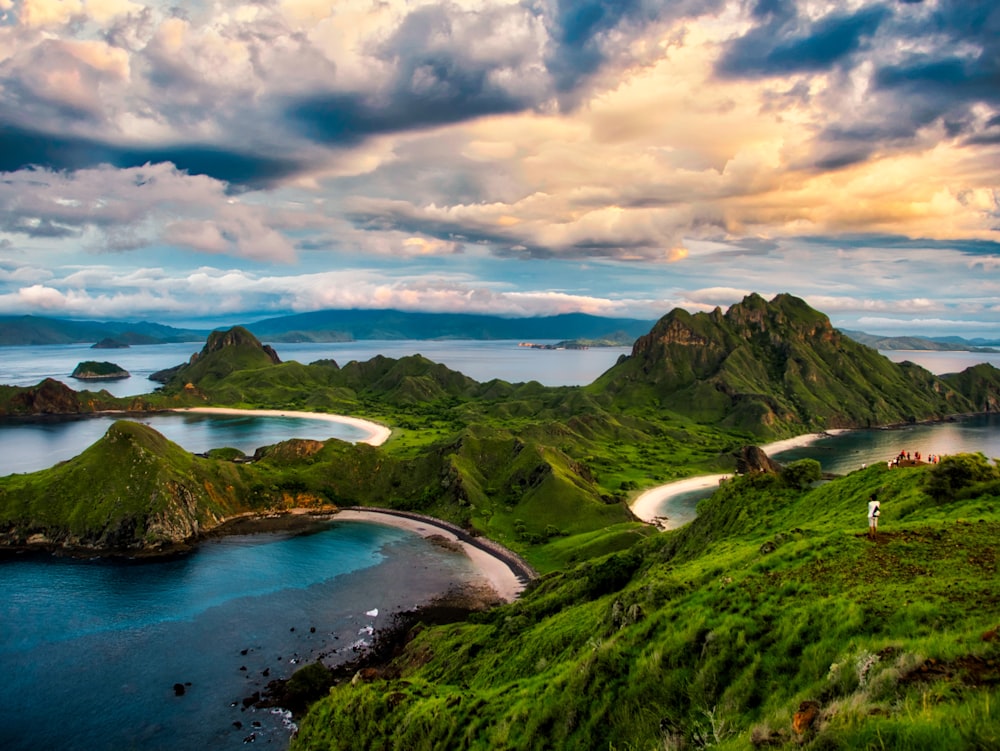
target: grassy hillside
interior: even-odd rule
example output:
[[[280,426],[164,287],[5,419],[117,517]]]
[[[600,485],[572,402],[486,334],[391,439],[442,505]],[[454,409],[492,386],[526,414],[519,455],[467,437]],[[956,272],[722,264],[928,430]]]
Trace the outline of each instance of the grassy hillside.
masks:
[[[995,541],[1000,530],[1000,471],[980,457],[959,457],[932,468],[868,469],[803,492],[776,476],[750,476],[730,482],[700,508],[699,518],[687,528],[638,541],[631,549],[545,577],[518,602],[470,622],[419,630],[402,655],[376,677],[335,687],[305,718],[293,749],[578,748],[649,749],[787,747],[821,749],[986,749],[1000,745],[1000,595]],[[883,500],[883,528],[874,542],[866,537],[865,501],[873,491]]]

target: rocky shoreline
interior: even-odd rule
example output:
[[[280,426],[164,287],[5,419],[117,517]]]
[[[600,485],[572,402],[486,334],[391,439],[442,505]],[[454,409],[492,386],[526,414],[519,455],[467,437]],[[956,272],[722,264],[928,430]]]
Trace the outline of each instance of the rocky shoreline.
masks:
[[[484,612],[502,603],[475,585],[469,585],[447,592],[426,605],[393,614],[391,623],[375,631],[370,644],[350,660],[331,666],[323,663],[324,653],[315,661],[300,668],[291,677],[271,680],[264,689],[244,698],[243,706],[258,709],[280,709],[290,712],[295,719],[300,719],[311,705],[328,694],[331,688],[344,684],[398,678],[401,672],[394,664],[395,659],[401,655],[406,646],[424,627],[459,622],[476,613]]]

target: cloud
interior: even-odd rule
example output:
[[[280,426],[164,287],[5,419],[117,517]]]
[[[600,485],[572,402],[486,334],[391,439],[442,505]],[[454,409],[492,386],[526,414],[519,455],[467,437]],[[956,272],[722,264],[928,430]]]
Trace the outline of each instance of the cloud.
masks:
[[[166,163],[122,170],[105,167],[60,173],[37,169],[5,174],[0,182],[0,230],[29,238],[50,237],[84,238],[94,232],[93,250],[128,250],[163,243],[179,244],[192,250],[287,262],[295,257],[294,245],[275,228],[281,223],[281,213],[229,196],[226,185],[210,178],[185,174]],[[174,219],[179,213],[187,218]]]
[[[718,63],[717,70],[721,75],[744,78],[822,72],[837,66],[868,45],[889,11],[880,5],[862,8],[852,13],[831,12],[817,19],[799,16],[792,5],[783,3],[758,3],[754,14],[765,21],[730,42]]]

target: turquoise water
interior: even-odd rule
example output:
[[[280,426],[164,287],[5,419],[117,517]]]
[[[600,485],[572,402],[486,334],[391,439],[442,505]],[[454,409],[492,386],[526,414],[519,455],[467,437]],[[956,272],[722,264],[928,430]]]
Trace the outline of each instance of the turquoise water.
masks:
[[[243,709],[242,699],[264,688],[270,679],[289,676],[297,666],[322,658],[329,665],[354,656],[353,644],[370,639],[367,630],[388,624],[392,614],[427,602],[435,595],[476,575],[467,556],[443,550],[412,532],[361,522],[333,522],[310,534],[238,536],[205,542],[195,553],[167,561],[135,563],[38,558],[8,560],[0,564],[0,675],[0,703],[6,715],[0,726],[0,749],[222,749],[239,746],[254,732],[256,742],[284,748],[290,735],[286,717],[266,710]],[[189,684],[183,696],[174,696],[175,683]]]

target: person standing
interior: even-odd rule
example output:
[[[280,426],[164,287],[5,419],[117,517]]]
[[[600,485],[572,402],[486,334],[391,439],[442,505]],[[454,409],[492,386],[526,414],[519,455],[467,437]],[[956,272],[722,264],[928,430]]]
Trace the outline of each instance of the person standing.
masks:
[[[880,514],[880,501],[877,500],[875,495],[871,494],[868,504],[869,537],[875,538],[877,531],[878,521]]]

